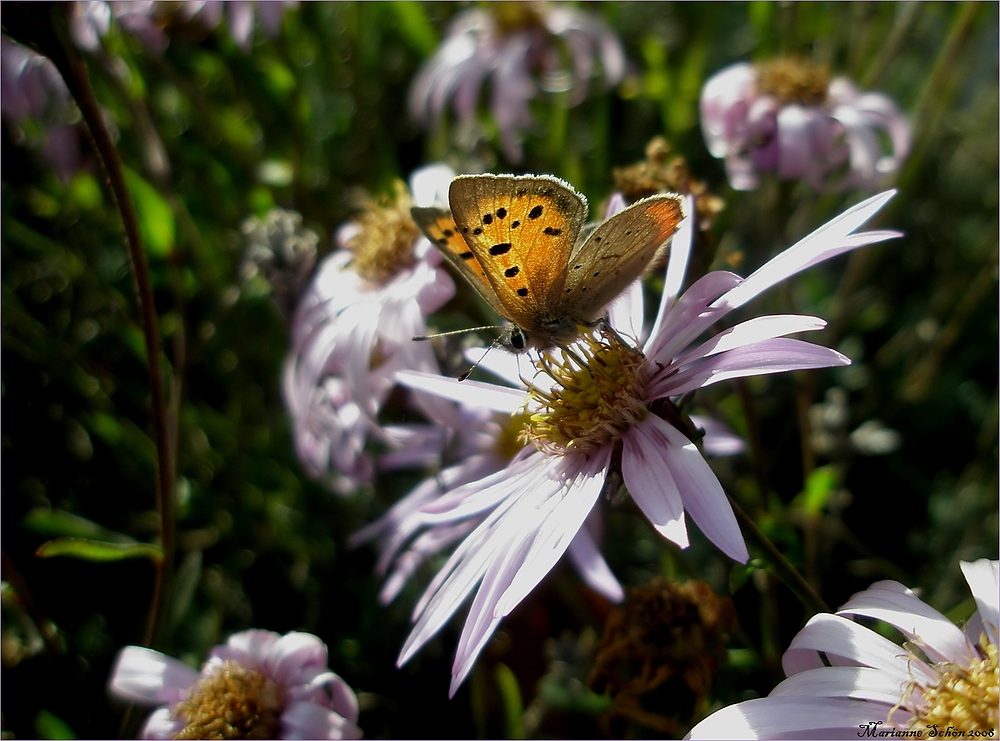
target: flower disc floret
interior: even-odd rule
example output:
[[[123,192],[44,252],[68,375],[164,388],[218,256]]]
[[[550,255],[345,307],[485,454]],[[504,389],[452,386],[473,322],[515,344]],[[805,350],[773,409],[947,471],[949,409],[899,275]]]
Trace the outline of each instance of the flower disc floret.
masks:
[[[914,681],[907,694],[920,693],[923,697],[923,702],[919,703],[909,724],[910,728],[923,730],[935,726],[941,729],[952,727],[968,731],[989,731],[998,727],[998,707],[1000,703],[998,659],[997,645],[988,641],[985,635],[981,638],[979,647],[981,656],[973,660],[965,667],[953,662],[942,662],[932,666],[938,677],[938,684],[931,686]]]
[[[187,699],[175,705],[175,714],[187,724],[173,737],[179,739],[263,739],[280,737],[280,716],[284,706],[281,687],[258,671],[247,668],[233,661],[225,661],[217,671],[203,678],[193,686]]]
[[[569,450],[592,450],[622,435],[624,431],[645,418],[647,411],[642,399],[645,383],[643,354],[627,345],[611,333],[603,332],[599,334],[584,333],[580,342],[570,351],[563,348],[541,355],[535,364],[538,371],[550,377],[556,383],[548,390],[531,387],[529,404],[537,404],[538,408],[530,417],[523,430],[521,439],[548,453],[561,454]]]
[[[814,106],[823,104],[827,97],[830,80],[828,69],[822,65],[818,65],[804,58],[789,57],[777,59],[761,64],[758,69],[758,88],[761,93],[773,95],[783,104],[794,103]]]
[[[409,193],[404,183],[398,181],[395,185],[395,195],[367,204],[357,223],[360,229],[346,244],[354,256],[354,268],[363,279],[379,284],[385,283],[401,270],[413,264],[413,243],[421,234],[409,214],[412,203]]]

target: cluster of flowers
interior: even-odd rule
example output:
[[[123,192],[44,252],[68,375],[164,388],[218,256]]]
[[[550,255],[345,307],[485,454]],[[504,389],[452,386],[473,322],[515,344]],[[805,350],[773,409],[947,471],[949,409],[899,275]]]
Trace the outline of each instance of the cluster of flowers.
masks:
[[[324,260],[293,310],[292,345],[281,379],[299,456],[308,472],[344,495],[374,482],[379,471],[419,467],[436,470],[378,519],[354,535],[353,545],[378,541],[383,603],[389,603],[428,558],[454,548],[411,614],[415,625],[398,659],[408,661],[473,597],[452,669],[451,694],[462,684],[495,629],[566,553],[588,586],[616,603],[625,592],[600,553],[598,499],[614,472],[655,529],[679,547],[688,547],[687,515],[723,553],[743,564],[750,556],[722,486],[703,456],[738,453],[743,443],[712,419],[685,416],[674,400],[719,381],[850,363],[840,352],[788,336],[825,327],[822,318],[789,314],[757,316],[702,340],[710,327],[763,292],[806,268],[859,247],[899,236],[895,231],[858,231],[893,195],[888,191],[857,204],[744,278],[728,271],[707,272],[682,292],[692,242],[705,210],[688,194],[685,219],[674,238],[655,321],[645,327],[642,286],[638,280],[607,308],[607,322],[584,332],[571,347],[519,356],[468,351],[467,358],[502,382],[458,381],[442,372],[431,345],[411,341],[457,291],[437,251],[410,219],[411,206],[447,205],[447,188],[455,173],[438,164],[415,172],[411,181],[336,232],[337,249]],[[963,632],[897,582],[881,582],[854,597],[835,614],[814,615],[783,657],[787,678],[770,697],[728,707],[694,727],[691,738],[828,736],[883,723],[900,730],[947,723],[986,729],[997,725],[997,561],[961,564],[979,609]],[[702,126],[710,153],[724,160],[733,189],[754,189],[765,172],[827,191],[874,186],[899,168],[910,146],[907,123],[892,101],[797,59],[762,65],[738,64],[710,78],[701,95]],[[200,672],[148,648],[124,648],[111,677],[110,692],[126,700],[159,706],[143,727],[146,738],[209,737],[358,738],[358,702],[352,690],[327,667],[326,647],[314,635],[247,630],[214,649]],[[461,122],[472,122],[482,84],[491,77],[491,110],[507,160],[522,160],[521,134],[534,124],[529,103],[542,93],[581,102],[598,65],[608,85],[620,83],[627,69],[621,45],[599,17],[558,5],[470,10],[456,17],[448,38],[417,75],[408,101],[414,118],[436,126],[450,98]],[[149,2],[79,2],[72,8],[73,36],[80,48],[96,52],[113,19],[157,54],[168,44],[163,13],[179,13],[213,27],[220,22],[224,4],[204,1],[179,9]],[[3,39],[4,114],[10,119],[65,117],[66,90],[49,62]],[[293,215],[279,214],[245,229],[260,245],[244,269],[267,272],[282,261],[298,266],[291,287],[311,268],[316,241]],[[283,9],[280,5],[227,4],[232,37],[246,50],[252,36],[254,8],[270,34],[276,31]],[[424,423],[382,424],[378,413],[397,389]],[[885,620],[911,641],[905,652],[853,618]],[[627,206],[620,193],[609,201],[606,218]],[[295,290],[282,285],[275,296],[287,302]],[[882,154],[881,131],[893,148]]]

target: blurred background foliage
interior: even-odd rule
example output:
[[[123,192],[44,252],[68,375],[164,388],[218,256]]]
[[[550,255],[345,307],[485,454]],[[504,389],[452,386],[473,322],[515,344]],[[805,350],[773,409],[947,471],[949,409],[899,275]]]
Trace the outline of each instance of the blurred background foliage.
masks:
[[[712,462],[725,486],[833,607],[877,579],[897,578],[959,617],[972,611],[957,560],[997,556],[998,11],[995,3],[600,3],[585,8],[604,17],[623,43],[630,66],[624,83],[573,108],[536,100],[522,164],[503,159],[485,106],[480,117],[485,136],[471,153],[455,147],[452,121],[427,134],[406,116],[408,85],[464,4],[403,3],[306,3],[286,13],[276,39],[259,33],[246,53],[221,28],[208,32],[178,23],[161,55],[114,27],[88,61],[92,84],[114,130],[147,245],[162,341],[177,467],[177,576],[160,648],[197,666],[211,646],[245,627],[314,632],[330,646],[330,666],[359,692],[367,737],[650,736],[659,732],[635,719],[607,716],[608,696],[582,689],[609,608],[561,566],[507,620],[454,701],[446,693],[457,632],[453,625],[402,670],[394,664],[427,571],[389,609],[379,606],[371,549],[347,550],[347,537],[420,479],[418,473],[381,478],[375,491],[340,499],[306,476],[296,461],[278,387],[288,323],[259,284],[238,282],[243,220],[278,206],[298,210],[328,252],[335,229],[351,215],[360,191],[385,192],[419,165],[444,158],[456,167],[555,173],[599,203],[613,188],[610,170],[641,160],[648,140],[660,134],[727,205],[712,229],[716,251],[696,254],[693,271],[725,266],[744,275],[866,194],[816,195],[805,186],[766,180],[756,192],[736,193],[726,186],[724,167],[706,151],[698,124],[698,95],[706,78],[731,62],[800,53],[895,99],[911,119],[913,150],[879,223],[906,235],[805,273],[752,309],[819,314],[831,323],[817,340],[852,357],[852,367],[714,386],[700,400],[750,442],[748,455]],[[5,736],[58,738],[133,735],[142,714],[107,698],[105,684],[117,649],[142,641],[154,570],[144,557],[102,562],[35,555],[40,545],[62,535],[116,543],[152,543],[158,533],[146,358],[119,216],[92,165],[64,181],[41,160],[38,149],[4,119],[2,164],[3,728]],[[602,549],[625,587],[644,587],[657,577],[700,578],[734,599],[740,622],[708,701],[726,703],[766,693],[780,677],[779,655],[806,616],[789,592],[754,564],[739,570],[701,538],[683,553],[657,535],[631,504],[608,507]],[[643,700],[645,709],[689,723],[693,709],[661,695]]]

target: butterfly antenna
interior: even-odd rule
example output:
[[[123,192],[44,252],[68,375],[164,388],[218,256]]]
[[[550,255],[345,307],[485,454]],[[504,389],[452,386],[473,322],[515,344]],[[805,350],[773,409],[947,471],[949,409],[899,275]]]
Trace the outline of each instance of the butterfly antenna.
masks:
[[[465,372],[460,375],[457,379],[460,382],[467,380],[478,367],[479,365],[486,356],[490,350],[500,344],[501,338],[498,337],[488,346],[482,356]]]
[[[445,332],[426,335],[417,335],[412,337],[412,341],[424,341],[440,337],[455,335],[489,329],[499,329],[500,325],[486,325],[488,326],[475,327],[456,330]]]

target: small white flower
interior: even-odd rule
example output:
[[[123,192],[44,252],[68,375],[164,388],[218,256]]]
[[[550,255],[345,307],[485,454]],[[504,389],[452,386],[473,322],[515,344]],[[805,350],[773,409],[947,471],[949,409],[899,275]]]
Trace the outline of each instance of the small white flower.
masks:
[[[895,581],[882,581],[855,595],[836,614],[815,614],[795,638],[781,660],[787,677],[768,697],[735,704],[713,714],[691,729],[688,739],[834,739],[897,736],[919,732],[921,738],[943,737],[950,726],[953,738],[996,737],[998,716],[998,685],[997,630],[1000,623],[1000,587],[997,561],[960,562],[978,609],[963,631],[938,611],[921,601],[914,592]],[[856,621],[856,617],[884,621],[901,632],[908,643],[902,647]]]
[[[357,727],[358,707],[356,696],[349,686],[327,667],[327,646],[314,635],[297,632],[281,635],[269,631],[251,630],[232,635],[226,644],[215,647],[199,673],[180,661],[145,647],[127,646],[119,653],[109,683],[109,692],[120,699],[144,705],[161,705],[145,723],[141,736],[148,739],[195,738],[361,739],[361,730]]]

